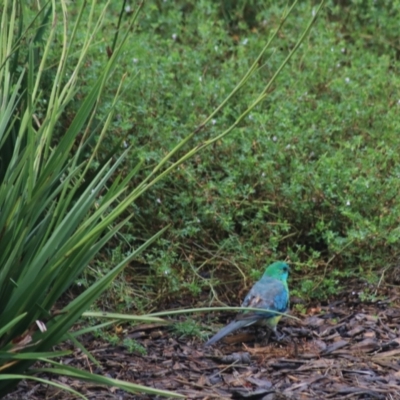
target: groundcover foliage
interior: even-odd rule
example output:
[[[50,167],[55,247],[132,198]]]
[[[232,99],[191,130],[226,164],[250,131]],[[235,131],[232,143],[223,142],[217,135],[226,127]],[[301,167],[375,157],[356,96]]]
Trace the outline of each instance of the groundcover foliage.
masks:
[[[399,219],[399,114],[400,103],[399,54],[397,39],[398,1],[328,1],[309,36],[269,90],[268,98],[250,113],[230,135],[181,165],[177,171],[158,183],[131,208],[134,224],[124,232],[130,241],[150,235],[167,221],[172,227],[131,272],[136,277],[133,289],[155,299],[187,293],[194,295],[211,288],[211,294],[225,293],[231,303],[244,279],[258,279],[265,264],[276,259],[288,259],[294,266],[292,286],[295,293],[303,297],[324,297],[335,294],[348,278],[354,276],[373,283],[387,270],[389,276],[398,259]],[[208,115],[232,89],[238,77],[243,75],[265,43],[265,39],[278,24],[287,3],[283,1],[222,1],[181,1],[146,2],[135,40],[124,45],[121,69],[130,71],[129,89],[122,95],[108,141],[122,138],[136,149],[135,155],[151,166]],[[311,2],[300,2],[246,86],[193,140],[199,144],[233,122],[247,106],[259,89],[272,75],[293,46],[313,11]],[[123,254],[129,247],[123,241],[108,249],[111,254]],[[116,6],[109,25],[116,21],[119,10]],[[101,272],[106,266],[99,261],[96,267]],[[137,307],[147,306],[139,300]]]

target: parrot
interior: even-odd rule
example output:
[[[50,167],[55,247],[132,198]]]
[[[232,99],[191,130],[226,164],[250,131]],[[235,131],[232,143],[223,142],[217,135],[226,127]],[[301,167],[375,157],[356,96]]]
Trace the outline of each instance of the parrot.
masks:
[[[287,281],[289,275],[290,269],[289,265],[281,261],[277,261],[267,267],[261,279],[255,283],[245,298],[241,306],[257,308],[285,313],[289,307],[289,291]],[[279,314],[264,312],[244,311],[236,316],[236,318],[206,342],[206,346],[212,345],[227,335],[241,328],[255,324],[265,325],[274,332],[279,339],[276,329],[278,323],[281,318]]]

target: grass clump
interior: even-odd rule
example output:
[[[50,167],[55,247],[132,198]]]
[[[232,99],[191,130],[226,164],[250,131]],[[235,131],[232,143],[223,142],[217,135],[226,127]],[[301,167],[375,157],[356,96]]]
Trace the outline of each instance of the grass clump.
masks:
[[[69,27],[66,1],[50,1],[45,4],[4,0],[0,6],[0,122],[0,236],[2,251],[0,257],[0,348],[2,355],[0,366],[0,396],[7,395],[21,379],[37,381],[68,392],[80,398],[87,398],[68,385],[63,385],[50,379],[50,375],[62,375],[103,385],[114,386],[131,393],[143,392],[172,397],[184,397],[178,394],[121,381],[81,370],[56,360],[71,351],[54,351],[53,347],[68,339],[84,351],[93,362],[99,364],[84,348],[77,338],[94,327],[72,332],[71,328],[88,308],[99,298],[126,264],[152,242],[148,240],[124,256],[95,282],[78,281],[90,262],[129,219],[120,217],[135,198],[135,190],[127,187],[127,183],[137,170],[122,175],[121,166],[128,153],[127,149],[117,156],[113,151],[99,163],[94,163],[96,148],[88,150],[94,144],[99,147],[113,115],[113,109],[120,90],[116,91],[103,118],[98,137],[94,138],[92,125],[105,84],[111,75],[126,34],[105,63],[102,70],[83,96],[77,96],[78,80],[94,37],[101,29],[107,4],[100,15],[94,18],[95,2],[77,4],[77,17]],[[81,32],[83,40],[81,50],[71,66],[67,63],[76,35],[86,11],[88,6],[90,16]],[[75,284],[86,287],[66,304],[62,300],[65,292]],[[63,125],[66,110],[73,100],[77,109],[67,126]],[[56,46],[58,50],[52,56],[58,56],[55,68],[49,67],[50,53]],[[38,361],[42,362],[35,368],[31,367]],[[140,317],[136,321],[150,321]]]
[[[178,321],[173,323],[172,328],[172,332],[179,338],[183,338],[194,337],[203,340],[207,337],[204,333],[200,326],[198,321],[188,317],[185,321]]]

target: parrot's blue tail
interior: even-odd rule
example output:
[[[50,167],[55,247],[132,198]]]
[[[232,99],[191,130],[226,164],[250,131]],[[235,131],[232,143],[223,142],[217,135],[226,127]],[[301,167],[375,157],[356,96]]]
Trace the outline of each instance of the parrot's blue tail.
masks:
[[[233,332],[241,328],[250,325],[257,321],[252,321],[246,320],[232,321],[232,322],[222,329],[210,339],[205,343],[205,347],[213,344],[232,332]]]

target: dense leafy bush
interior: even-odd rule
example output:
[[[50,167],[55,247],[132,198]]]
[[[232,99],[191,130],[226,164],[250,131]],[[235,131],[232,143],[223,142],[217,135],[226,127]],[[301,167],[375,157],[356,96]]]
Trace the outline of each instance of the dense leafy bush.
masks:
[[[397,243],[399,238],[399,140],[399,54],[396,42],[399,13],[398,1],[335,1],[328,1],[310,35],[270,89],[268,98],[258,107],[226,138],[182,165],[176,172],[157,184],[130,209],[134,214],[133,224],[125,232],[126,241],[115,243],[115,253],[122,254],[130,247],[125,244],[150,235],[168,221],[173,227],[132,273],[137,279],[135,289],[154,293],[158,299],[186,291],[195,295],[223,281],[227,288],[236,290],[243,277],[258,278],[264,264],[275,259],[288,259],[294,264],[295,292],[303,296],[325,296],[336,293],[343,278],[356,275],[373,281],[379,277],[382,267],[393,266],[398,257]],[[118,140],[125,140],[136,149],[131,166],[142,158],[149,169],[195,127],[220,103],[250,66],[274,28],[279,24],[286,2],[246,0],[233,2],[193,1],[153,1],[147,4],[138,25],[136,39],[125,45],[120,70],[129,70],[129,90],[124,91],[108,141],[111,147]],[[309,2],[300,2],[260,64],[257,72],[228,106],[215,116],[210,126],[195,135],[192,143],[199,143],[220,132],[237,118],[276,70],[303,30],[313,11]],[[93,53],[93,61],[86,78],[87,83],[96,77],[100,58],[105,56],[103,43],[102,52]],[[110,16],[109,29],[117,21],[119,10],[115,4],[114,14]],[[112,40],[104,33],[106,45]]]

